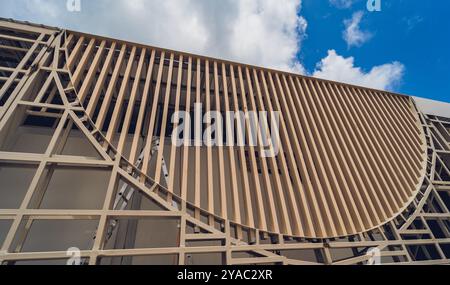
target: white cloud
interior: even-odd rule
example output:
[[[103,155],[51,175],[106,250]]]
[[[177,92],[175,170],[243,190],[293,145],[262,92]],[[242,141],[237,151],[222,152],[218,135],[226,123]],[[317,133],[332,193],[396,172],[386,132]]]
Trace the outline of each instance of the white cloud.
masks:
[[[55,3],[44,0],[30,0],[25,2],[25,10],[34,11],[40,14],[47,15],[47,17],[54,18],[58,16],[58,7],[53,4]]]
[[[360,30],[360,24],[364,14],[362,11],[359,11],[354,13],[351,19],[344,20],[345,29],[343,33],[343,37],[349,47],[356,46],[360,46],[369,40],[373,35],[369,32]]]
[[[224,40],[231,42],[230,47],[230,52],[235,59],[261,64],[264,66],[274,67],[285,70],[290,70],[303,71],[296,57],[299,50],[300,37],[306,32],[307,24],[305,19],[296,15],[300,1],[275,1],[271,0],[261,1],[246,1],[238,0],[239,14],[230,25],[230,33],[229,38]]]
[[[307,21],[300,16],[301,0],[223,0],[219,1],[203,0],[102,0],[91,1],[82,0],[82,11],[78,13],[71,13],[66,10],[66,0],[3,0],[0,15],[40,23],[144,43],[174,49],[279,69],[304,73],[303,65],[296,59],[307,27]]]
[[[0,16],[50,25],[144,43],[157,46],[268,67],[302,73],[307,73],[297,56],[301,48],[308,24],[306,20],[299,15],[301,8],[301,0],[223,0],[219,1],[203,0],[102,0],[91,1],[82,0],[82,11],[78,13],[67,12],[65,0],[3,0]],[[327,57],[319,63],[313,75],[319,77],[382,89],[391,89],[401,80],[404,69],[403,65],[396,62],[375,67],[368,73],[354,66],[354,58],[344,58],[331,49]],[[356,30],[358,32],[360,19],[357,19]]]
[[[353,5],[354,1],[355,0],[329,0],[330,4],[340,9],[347,9],[351,7]]]
[[[404,65],[398,62],[394,62],[373,67],[369,72],[366,72],[359,67],[355,66],[353,57],[345,58],[337,54],[335,50],[328,50],[328,56],[323,59],[318,63],[317,68],[313,74],[314,77],[363,86],[378,89],[387,90],[391,90],[398,84],[399,84],[403,76],[405,69]]]

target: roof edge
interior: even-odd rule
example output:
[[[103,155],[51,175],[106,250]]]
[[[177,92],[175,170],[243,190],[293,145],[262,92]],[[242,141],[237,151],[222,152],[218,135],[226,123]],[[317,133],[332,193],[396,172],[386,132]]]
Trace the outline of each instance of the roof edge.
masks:
[[[205,60],[218,61],[234,65],[240,65],[246,67],[259,69],[293,76],[299,76],[308,79],[312,79],[327,83],[338,84],[353,88],[357,88],[374,92],[412,98],[421,98],[410,95],[392,91],[384,90],[342,82],[325,79],[291,72],[274,69],[256,65],[248,64],[230,60],[218,58],[196,54],[175,50],[165,48],[153,45],[119,39],[106,36],[77,31],[73,30],[40,24],[32,23],[32,22],[16,20],[11,18],[4,18],[0,17],[0,21],[14,23],[39,28],[43,28],[58,31],[66,31],[77,35],[81,35],[89,37],[93,37],[110,41],[114,41],[126,44],[155,49],[161,51],[171,52],[187,56],[198,57]]]

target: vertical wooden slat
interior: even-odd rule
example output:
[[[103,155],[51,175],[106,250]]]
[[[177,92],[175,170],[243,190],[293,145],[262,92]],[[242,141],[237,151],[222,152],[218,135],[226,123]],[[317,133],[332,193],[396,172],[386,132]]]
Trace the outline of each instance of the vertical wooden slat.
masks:
[[[121,134],[119,140],[117,151],[122,154],[125,146],[125,142],[127,138],[135,104],[138,91],[142,75],[142,71],[145,58],[146,54],[146,50],[144,47],[141,52],[138,65],[135,76],[127,108],[122,126]]]
[[[258,143],[260,146],[260,156],[262,171],[264,188],[267,196],[267,202],[269,206],[269,223],[270,229],[274,232],[279,232],[279,226],[278,217],[272,185],[269,172],[267,158],[264,156],[263,158],[262,152],[264,152],[264,142],[270,141],[269,132],[269,128],[266,120],[260,118],[261,122],[261,127],[258,127]],[[255,85],[256,89],[256,96],[252,96],[250,96],[252,108],[255,111],[261,110],[263,113],[266,110],[263,104],[262,97],[261,87],[258,78],[257,74],[256,69],[253,69],[253,81]],[[250,78],[250,73],[248,68],[246,68],[247,78]],[[263,136],[263,130],[266,135],[265,139]],[[255,102],[255,97],[257,98],[257,105]]]
[[[413,144],[416,148],[420,149],[420,143],[422,143],[420,139],[420,131],[417,127],[417,118],[415,118],[410,107],[406,104],[400,104],[400,96],[387,95],[383,93],[387,97],[381,97],[389,102],[392,108],[397,107],[400,112],[396,113],[400,116],[396,118],[405,120],[405,131],[409,129],[408,135],[415,144]]]
[[[278,93],[277,100],[274,98],[275,105],[281,110],[284,115],[285,120],[283,128],[284,128],[285,137],[290,143],[286,144],[287,154],[287,158],[294,183],[301,200],[299,206],[301,210],[307,212],[302,212],[303,221],[309,236],[313,231],[314,233],[311,217],[311,211],[314,211],[313,215],[320,215],[315,195],[313,193],[308,172],[304,163],[305,159],[302,155],[297,137],[295,133],[296,130],[293,121],[293,114],[298,124],[298,116],[294,108],[292,113],[289,108],[289,102],[292,109],[295,106],[292,100],[291,92],[287,85],[286,79],[283,75],[284,90],[278,74],[275,75]],[[306,200],[306,191],[309,198],[309,204]],[[301,179],[298,172],[298,171],[299,169],[302,173]],[[303,185],[301,180],[305,183]],[[319,229],[321,232],[323,229]]]
[[[280,139],[279,152],[278,157],[280,161],[281,169],[285,183],[287,203],[291,214],[291,225],[294,234],[302,236],[304,235],[303,225],[307,222],[303,223],[300,217],[300,212],[297,203],[304,203],[304,190],[299,177],[297,164],[295,161],[291,143],[288,137],[288,128],[286,125],[287,119],[291,119],[289,112],[283,112],[280,105],[279,98],[284,98],[283,92],[279,89],[280,85],[278,85],[278,90],[275,86],[272,73],[268,73],[269,82],[272,92],[272,107],[279,113],[280,119],[280,123],[277,131],[279,132]],[[308,212],[308,208],[303,208],[303,211]],[[297,201],[299,197],[301,201]],[[294,193],[297,192],[298,196]],[[294,189],[296,186],[296,192]]]
[[[218,143],[217,149],[218,155],[219,184],[220,197],[221,205],[221,218],[228,219],[227,197],[226,192],[227,190],[225,182],[225,173],[224,158],[223,145],[224,141],[223,126],[223,117],[221,121],[216,123],[217,127],[216,134],[216,139]],[[218,70],[218,65],[217,61],[214,61],[214,85],[215,97],[216,109],[218,116],[223,113],[221,113],[221,107],[220,88]],[[225,94],[226,97],[228,94]]]
[[[66,49],[71,45],[74,38],[74,34],[70,33],[67,37],[66,35],[66,38],[63,48]]]
[[[397,125],[399,130],[398,134],[400,135],[402,139],[405,143],[409,151],[413,156],[413,160],[418,163],[419,163],[422,158],[419,151],[421,146],[416,146],[416,138],[412,135],[414,132],[409,131],[405,128],[403,123],[401,121],[402,118],[404,118],[402,113],[395,110],[394,106],[396,106],[395,101],[389,100],[384,96],[380,96],[380,102],[381,102],[380,106],[385,110],[387,110],[385,114],[391,118],[391,123]],[[391,96],[386,96],[387,98]]]
[[[152,106],[150,113],[150,120],[148,128],[146,141],[144,150],[144,154],[143,165],[142,170],[144,174],[148,174],[148,170],[149,164],[151,157],[152,146],[153,142],[156,118],[157,111],[162,81],[163,71],[164,73],[165,57],[165,52],[163,51],[160,56],[160,60],[158,68],[158,72],[156,86],[155,90],[154,90]]]
[[[336,153],[336,157],[333,161],[337,160],[339,165],[334,165],[339,174],[339,186],[344,190],[343,193],[348,204],[349,210],[357,231],[362,232],[365,228],[365,227],[361,217],[365,215],[361,209],[361,207],[365,207],[361,199],[358,195],[359,191],[355,181],[356,171],[356,167],[350,166],[349,162],[354,159],[350,153],[347,146],[349,141],[348,135],[344,131],[345,127],[340,116],[338,118],[335,105],[328,91],[319,85],[315,85],[318,92],[318,100],[321,101],[323,108],[321,108],[322,115],[325,119],[331,138],[331,146]]]
[[[305,102],[305,91],[301,85],[298,78],[295,78],[295,86],[291,83],[291,87],[295,89],[295,94],[294,98],[299,117],[299,121],[303,127],[299,130],[305,132],[301,135],[305,140],[301,145],[304,149],[306,156],[307,167],[310,174],[312,184],[316,191],[316,196],[321,203],[319,201],[320,213],[325,229],[325,235],[337,235],[337,230],[334,222],[332,219],[336,216],[330,212],[336,207],[333,198],[328,191],[331,191],[331,187],[327,187],[326,175],[320,157],[317,144],[312,133],[318,133],[312,128],[311,113]],[[315,230],[319,231],[322,229],[318,228]],[[317,212],[316,215],[320,215]]]
[[[181,190],[181,197],[183,201],[188,201],[188,177],[189,155],[189,151],[191,132],[191,121],[187,121],[189,122],[185,122],[185,134],[184,132],[185,139],[183,149],[182,169]],[[191,113],[191,108],[192,74],[192,57],[189,57],[188,62],[187,86],[186,94],[186,98],[185,109],[186,115]]]
[[[343,106],[350,122],[349,130],[353,132],[355,145],[358,149],[360,154],[358,158],[362,158],[364,162],[360,164],[360,169],[366,178],[365,183],[366,187],[362,188],[364,191],[362,196],[365,202],[369,214],[372,218],[374,224],[380,224],[380,219],[376,212],[380,213],[383,209],[381,208],[379,200],[375,199],[374,195],[377,187],[381,191],[389,191],[385,179],[376,168],[372,167],[375,163],[374,154],[363,150],[367,149],[367,138],[365,138],[361,128],[364,128],[359,118],[356,114],[355,106],[349,102],[348,94],[343,90],[337,86],[335,86],[339,97],[340,103]]]
[[[241,179],[242,177],[243,195],[244,202],[245,221],[246,225],[250,227],[254,227],[254,222],[253,209],[250,190],[245,152],[245,147],[241,145],[238,149],[240,161]],[[237,115],[239,111],[237,88],[235,74],[233,65],[230,65],[230,74],[232,86],[232,91],[234,106],[234,110]],[[241,135],[243,134],[241,117],[238,114],[236,120],[237,126],[236,133],[238,142],[242,142],[246,139]]]
[[[75,71],[72,76],[72,82],[74,87],[77,88],[79,83],[79,82],[84,74],[88,61],[90,58],[94,50],[95,46],[95,40],[93,37],[88,44],[86,49],[83,53],[79,63]]]
[[[419,142],[421,142],[420,139],[421,133],[422,135],[420,128],[417,128],[417,124],[420,120],[418,122],[417,118],[417,114],[418,115],[416,107],[414,105],[414,100],[412,97],[406,96],[401,96],[397,95],[393,96],[393,94],[387,94],[385,91],[384,94],[385,96],[389,96],[391,100],[398,102],[398,105],[401,109],[405,115],[407,120],[410,122],[411,129],[411,133],[416,136],[416,140],[419,136]]]
[[[324,123],[327,123],[326,116],[323,115],[323,109],[320,103],[316,100],[319,96],[319,95],[315,87],[310,80],[305,80],[304,82],[307,89],[311,96],[307,96],[306,100],[311,106],[312,115],[316,130],[318,130],[318,140],[320,145],[321,151],[325,154],[323,158],[324,162],[324,166],[330,178],[331,188],[334,193],[339,208],[344,221],[347,221],[347,230],[350,232],[355,232],[354,225],[350,224],[352,220],[349,208],[351,207],[349,202],[344,198],[343,190],[345,187],[345,183],[342,177],[342,172],[339,164],[337,163],[336,150],[332,148],[332,145],[330,141],[330,134],[334,131],[330,128],[326,129]],[[343,185],[343,187],[338,186],[340,181]]]
[[[127,47],[125,44],[123,44],[114,69],[113,73],[109,82],[108,88],[105,94],[100,111],[98,117],[96,121],[96,126],[102,131],[103,127],[111,101],[117,82],[120,73]]]
[[[323,191],[318,177],[317,176],[313,159],[311,154],[310,147],[308,147],[310,137],[305,134],[305,130],[309,129],[304,118],[304,111],[299,106],[299,96],[295,87],[291,76],[289,79],[290,84],[286,91],[288,102],[285,103],[287,109],[292,113],[296,123],[291,127],[292,139],[303,181],[306,192],[310,213],[307,214],[316,221],[314,224],[317,235],[321,236],[326,235],[322,211],[325,215],[327,206],[318,205],[318,197],[321,197]],[[286,80],[283,76],[283,80],[286,86],[287,84]],[[300,115],[302,115],[302,120],[300,120]],[[318,192],[316,196],[316,191]]]
[[[375,171],[376,177],[378,178],[376,182],[381,181],[386,189],[399,187],[400,191],[394,191],[394,193],[403,193],[403,186],[400,184],[395,184],[390,173],[386,169],[385,164],[387,160],[383,163],[383,158],[385,158],[385,150],[380,147],[380,142],[376,141],[373,141],[374,133],[372,122],[367,121],[367,114],[362,110],[362,106],[356,102],[355,96],[345,96],[347,103],[352,109],[355,115],[357,124],[362,134],[363,145],[369,149],[368,154],[372,167]],[[370,191],[369,194],[374,196],[373,201],[375,206],[379,208],[378,211],[382,213],[385,209],[380,205],[380,202],[386,199],[381,187],[375,187],[374,191]],[[404,193],[398,197],[400,200],[406,198]],[[346,94],[352,90],[345,88]]]
[[[407,186],[418,182],[408,183],[397,166],[400,161],[397,159],[392,150],[389,146],[387,141],[383,138],[382,133],[384,133],[384,129],[380,122],[382,122],[382,119],[375,117],[372,111],[373,107],[367,103],[366,99],[367,95],[359,93],[360,96],[355,96],[356,102],[358,104],[365,110],[365,118],[369,124],[373,127],[369,129],[369,134],[373,137],[382,138],[380,139],[376,139],[375,144],[378,149],[383,149],[380,152],[382,163],[382,167],[390,178],[391,182],[401,191],[405,194],[405,197],[409,197],[412,193],[407,188],[406,190]],[[356,93],[360,92],[357,90],[352,90]],[[398,175],[391,175],[394,173],[398,173]]]
[[[107,132],[106,139],[110,142],[112,142],[116,134],[118,125],[122,117],[122,112],[123,102],[125,98],[131,74],[135,59],[136,50],[136,46],[133,46],[131,52],[121,85],[117,99],[115,105],[110,124]]]
[[[231,126],[231,120],[230,113],[232,110],[230,106],[229,99],[229,92],[227,76],[226,64],[222,62],[222,74],[223,86],[224,102],[224,106],[226,113],[226,117],[225,119],[228,124],[226,124],[228,155],[229,153],[230,173],[231,182],[232,202],[232,209],[234,221],[239,224],[242,224],[241,214],[239,205],[240,205],[238,190],[239,190],[237,180],[236,161],[235,154],[234,143],[234,139],[235,135]]]
[[[130,163],[134,163],[137,161],[141,136],[141,133],[144,128],[144,122],[145,114],[150,95],[149,92],[153,79],[153,71],[156,53],[156,51],[152,50],[150,58],[150,62],[148,63],[148,67],[143,91],[142,92],[142,97],[139,109],[139,114],[137,119],[136,126],[130,153]]]
[[[414,180],[418,180],[417,176],[420,171],[421,167],[420,160],[418,160],[416,155],[413,155],[417,152],[413,148],[410,143],[404,135],[404,128],[402,128],[400,122],[396,121],[399,118],[393,118],[392,111],[386,108],[383,98],[379,98],[386,95],[380,95],[376,94],[380,101],[379,104],[375,105],[378,109],[378,113],[385,118],[387,127],[388,130],[392,131],[387,133],[394,137],[393,140],[399,143],[393,144],[396,149],[395,152],[402,153],[405,149],[406,163],[401,163],[407,170],[407,175]]]
[[[154,178],[157,183],[161,183],[161,178],[163,158],[165,145],[165,135],[168,122],[168,115],[171,93],[172,80],[173,74],[174,58],[175,54],[171,53],[169,66],[167,78],[166,91],[164,99],[164,104],[162,118],[161,126],[160,130],[161,130],[159,141],[159,148],[157,152],[156,166]],[[170,192],[173,193],[173,189],[169,189]]]
[[[116,46],[116,42],[113,42],[110,47],[109,51],[95,86],[90,100],[87,108],[86,109],[86,113],[91,117],[93,116],[99,99],[100,98],[100,94],[104,87],[105,81],[107,77],[109,70],[111,66],[113,57],[115,53]]]
[[[176,115],[180,110],[181,92],[181,91],[183,75],[183,70],[184,59],[183,55],[180,55],[178,64],[177,85],[175,101],[175,109],[174,111]],[[177,150],[177,146],[172,141],[171,151],[170,151],[169,174],[169,179],[168,188],[175,192],[174,186],[175,176],[175,169]],[[178,124],[174,122],[173,129],[174,129],[178,128]],[[175,121],[178,121],[178,117],[174,117]]]
[[[322,181],[322,185],[326,188],[325,194],[329,202],[330,209],[332,212],[332,220],[337,230],[343,227],[343,222],[342,218],[343,214],[339,212],[344,209],[339,207],[338,202],[337,193],[334,192],[335,182],[334,173],[328,172],[329,159],[325,150],[324,144],[320,135],[322,131],[315,118],[314,119],[315,108],[314,104],[309,104],[309,98],[316,95],[311,92],[309,86],[305,82],[303,78],[299,79],[304,90],[302,94],[301,98],[306,110],[306,114],[315,142],[313,149],[315,153],[318,166],[317,170]],[[330,182],[329,176],[333,181]]]
[[[273,180],[276,191],[277,199],[279,208],[279,221],[281,225],[280,231],[288,235],[292,235],[292,229],[289,220],[289,215],[287,211],[286,201],[280,176],[279,169],[276,159],[273,155],[269,159],[271,170],[272,175],[274,176],[274,180]],[[260,70],[260,75],[263,87],[262,90],[264,91],[263,100],[259,97],[261,107],[264,101],[266,105],[264,109],[273,114],[275,110],[272,107],[271,100],[270,102],[271,93],[269,93],[267,82],[265,77],[264,70]],[[281,143],[278,140],[280,154],[284,155]],[[280,131],[276,128],[275,128],[269,131],[276,133]],[[274,120],[271,114],[268,120]]]
[[[200,169],[201,163],[201,152],[200,154],[202,143],[201,139],[202,137],[202,115],[199,110],[195,110],[194,126],[195,138],[195,175],[194,198],[194,205],[199,208],[201,207],[201,196],[200,198],[201,190],[201,167]],[[201,104],[201,87],[202,89],[201,82],[201,59],[197,57],[196,80],[196,95],[195,104]],[[197,210],[195,213],[196,218],[199,218],[200,213]]]
[[[370,192],[373,188],[372,184],[373,182],[369,175],[370,170],[366,170],[368,164],[369,165],[366,154],[362,150],[354,130],[355,130],[353,123],[349,117],[350,112],[345,104],[342,103],[339,98],[340,94],[338,89],[333,89],[333,85],[330,84],[326,86],[329,90],[332,111],[339,124],[339,128],[340,132],[343,136],[344,142],[342,146],[348,162],[349,167],[352,173],[348,177],[353,190],[354,198],[360,212],[360,215],[365,224],[366,229],[372,225],[370,215],[374,213],[370,209],[367,199],[368,195],[365,188],[369,188]],[[344,115],[337,116],[339,114],[346,114]]]
[[[69,56],[67,63],[68,70],[72,70],[76,62],[77,57],[78,58],[83,46],[85,38],[86,37],[82,36],[78,39],[77,43],[72,51]]]
[[[252,124],[250,120],[249,114],[245,114],[245,120],[246,130],[248,146],[248,152],[250,159],[250,163],[252,175],[253,186],[251,190],[255,193],[256,209],[258,220],[258,228],[264,231],[267,231],[267,224],[265,214],[265,210],[260,182],[259,177],[259,172],[258,167],[256,161],[256,157],[255,148],[253,144],[256,138],[251,137],[255,130],[254,130],[257,126]],[[240,85],[241,95],[241,107],[244,113],[248,113],[247,96],[246,94],[247,92],[244,85],[243,75],[241,66],[238,66],[238,76]],[[253,92],[248,91],[248,96],[251,97],[253,96]],[[251,87],[250,79],[248,78],[247,86]]]
[[[366,94],[366,103],[376,109],[372,112],[372,108],[368,108],[374,117],[375,115],[378,119],[377,123],[382,125],[381,129],[382,131],[381,135],[386,142],[390,142],[390,148],[396,158],[394,162],[396,166],[400,171],[410,182],[417,183],[417,179],[416,174],[418,169],[414,167],[415,165],[411,162],[415,160],[411,157],[411,151],[406,152],[405,155],[406,159],[401,159],[400,156],[402,149],[407,149],[405,142],[401,139],[399,135],[400,131],[395,123],[390,120],[387,116],[380,108],[381,103],[380,100],[376,94]],[[399,143],[392,143],[396,141]]]
[[[214,177],[212,157],[212,146],[208,142],[206,147],[207,157],[207,208],[210,213],[214,213]],[[205,95],[205,101],[206,105],[205,110],[206,127],[205,134],[208,139],[211,138],[211,130],[210,126],[211,118],[211,100],[210,71],[209,60],[205,60],[205,82],[206,86]]]
[[[96,73],[98,69],[104,50],[106,43],[104,39],[100,44],[92,63],[87,74],[78,94],[78,97],[81,103],[83,103],[88,93],[92,83],[95,78]],[[75,81],[74,83],[75,87],[77,84]]]

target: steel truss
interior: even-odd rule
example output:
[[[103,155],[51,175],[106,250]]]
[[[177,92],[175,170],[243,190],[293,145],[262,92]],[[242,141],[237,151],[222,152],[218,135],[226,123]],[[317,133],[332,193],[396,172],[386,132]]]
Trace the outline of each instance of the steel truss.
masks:
[[[0,152],[0,163],[36,167],[36,172],[19,209],[0,209],[0,220],[10,221],[11,225],[1,246],[0,255],[0,264],[12,264],[29,261],[67,260],[67,252],[22,252],[23,245],[34,222],[41,220],[89,220],[98,221],[97,231],[91,249],[81,251],[81,255],[90,265],[105,264],[105,260],[147,256],[175,255],[174,264],[192,264],[194,254],[221,254],[223,264],[231,265],[264,264],[305,265],[321,264],[334,265],[364,264],[372,257],[366,253],[372,248],[380,249],[384,264],[450,264],[450,213],[449,209],[450,185],[450,119],[421,115],[422,126],[426,134],[428,159],[424,181],[412,203],[399,216],[380,227],[360,234],[334,239],[318,239],[297,238],[287,235],[258,230],[212,214],[182,199],[143,172],[122,156],[90,118],[80,101],[80,97],[74,85],[74,76],[68,67],[67,49],[64,44],[66,37],[65,31],[41,27],[29,26],[38,37],[32,38],[26,35],[8,36],[12,40],[27,41],[27,47],[13,46],[9,48],[16,52],[19,64],[14,67],[0,67],[9,74],[0,92],[0,98],[3,103],[0,109],[0,134],[7,135],[28,116],[54,119],[54,133],[43,154]],[[39,209],[39,198],[45,193],[50,175],[47,171],[62,166],[67,167],[101,169],[109,171],[110,177],[105,201],[101,210],[61,210]],[[176,220],[179,228],[178,246],[166,248],[107,249],[106,244],[110,220],[148,219],[155,218]],[[113,205],[117,195],[123,185],[127,185],[160,207],[159,211],[116,210]],[[72,128],[77,128],[100,155],[97,159],[78,156],[65,156],[60,152]],[[46,85],[53,81],[57,88],[50,98],[44,96]],[[311,252],[314,258],[302,259],[302,252]],[[345,258],[337,257],[342,250],[351,253]],[[17,23],[10,23],[11,28],[16,28]],[[0,137],[0,144],[5,137]]]

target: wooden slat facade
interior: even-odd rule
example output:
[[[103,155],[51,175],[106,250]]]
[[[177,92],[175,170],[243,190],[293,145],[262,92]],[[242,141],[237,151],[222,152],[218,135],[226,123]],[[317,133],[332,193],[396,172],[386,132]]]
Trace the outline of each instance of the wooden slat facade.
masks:
[[[392,220],[408,205],[417,192],[425,172],[426,148],[424,133],[420,125],[419,118],[410,97],[322,80],[246,65],[72,32],[67,32],[68,66],[81,101],[97,126],[106,134],[106,138],[132,163],[136,162],[140,152],[144,152],[142,171],[160,183],[165,183],[162,167],[167,162],[169,191],[184,198],[201,209],[248,227],[299,237],[337,237],[364,232]],[[199,146],[177,148],[171,145],[172,115],[176,111],[193,112],[196,102],[203,105],[203,114],[218,111],[225,115],[227,111],[255,111],[280,112],[280,153],[273,157],[262,157],[260,148],[252,146],[233,147]],[[241,138],[241,126],[250,127],[250,118],[237,118],[235,131],[236,139],[250,143],[250,133]],[[200,124],[200,129],[191,122],[191,127],[201,134],[209,129],[209,124]],[[159,141],[159,149],[155,154],[156,162],[152,163],[152,146],[155,140]],[[232,129],[216,134],[224,140],[231,135]],[[260,132],[255,139],[262,143]]]
[[[29,182],[16,206],[0,208],[0,264],[46,263],[67,260],[66,248],[29,248],[26,243],[52,239],[52,233],[39,226],[42,221],[64,225],[76,221],[93,222],[93,233],[86,238],[92,243],[79,252],[85,264],[134,264],[134,258],[148,257],[152,262],[185,265],[215,262],[228,265],[275,264],[305,265],[318,264],[366,264],[372,257],[366,249],[379,249],[383,264],[450,264],[450,119],[419,113],[411,97],[189,54],[26,23],[0,19],[0,172],[3,176],[0,190],[7,198],[14,197],[22,182],[8,176],[10,168],[19,172],[34,169]],[[241,147],[199,145],[174,147],[170,135],[179,123],[172,124],[172,115],[177,109],[193,114],[196,103],[203,103],[203,113],[186,127],[188,133],[201,135],[211,122],[202,122],[202,115],[208,111],[280,111],[280,125],[276,126],[264,121],[253,138],[248,132],[239,137],[247,142],[255,138],[261,146],[271,131],[279,127],[280,154],[264,158],[261,148],[250,145]],[[54,173],[62,169],[72,171],[69,177],[74,185],[61,184],[80,192],[97,193],[99,185],[86,186],[78,171],[89,173],[103,170],[107,175],[104,194],[97,209],[43,206],[43,200],[49,193]],[[126,242],[137,238],[137,228],[126,221],[131,219],[138,221],[156,219],[168,223],[140,234],[154,237],[164,230],[172,231],[162,242],[153,240],[148,246]],[[33,141],[27,143],[27,149],[16,149],[16,133],[18,129],[48,132],[48,140],[42,145]],[[73,138],[83,138],[96,154],[64,153],[65,145]],[[224,141],[238,138],[232,126],[227,125],[222,134]],[[115,199],[134,196],[126,209],[116,206]],[[241,117],[243,128],[251,124],[251,118]],[[34,230],[45,231],[45,238],[33,235]],[[58,227],[57,243],[66,238]],[[154,203],[144,209],[137,201]],[[164,246],[166,240],[174,239],[174,246]],[[136,193],[120,192],[123,187]]]

